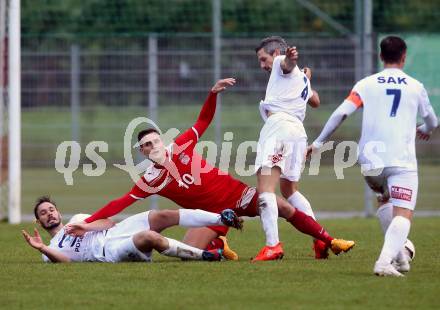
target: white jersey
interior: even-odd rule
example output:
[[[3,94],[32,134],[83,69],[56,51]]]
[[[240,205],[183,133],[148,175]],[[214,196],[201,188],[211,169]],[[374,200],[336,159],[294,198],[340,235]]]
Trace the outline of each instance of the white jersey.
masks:
[[[297,118],[302,122],[305,117],[307,103],[312,95],[312,91],[310,82],[304,73],[296,66],[289,74],[284,74],[281,67],[281,62],[285,56],[283,55],[274,58],[272,69],[266,90],[265,100],[260,102],[260,112],[263,119],[267,120],[267,112],[285,112]]]
[[[73,262],[96,261],[103,261],[103,250],[105,235],[107,231],[88,232],[81,237],[74,237],[66,234],[63,227],[50,241],[49,247],[58,251],[65,255]],[[85,214],[78,214],[73,216],[69,223],[82,221],[91,215]],[[42,257],[45,262],[50,262],[49,258],[43,254]]]
[[[357,83],[347,99],[354,103],[358,107],[363,107],[362,135],[359,144],[359,163],[368,165],[372,170],[386,167],[402,167],[411,170],[417,170],[415,147],[417,112],[423,117],[427,117],[430,106],[429,98],[423,84],[406,74],[402,70],[394,68],[388,68],[376,74],[367,77]]]

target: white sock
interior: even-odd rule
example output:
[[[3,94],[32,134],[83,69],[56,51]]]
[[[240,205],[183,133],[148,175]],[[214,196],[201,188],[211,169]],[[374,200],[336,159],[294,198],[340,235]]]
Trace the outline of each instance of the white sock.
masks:
[[[279,243],[278,230],[278,209],[276,201],[276,194],[268,192],[264,192],[259,194],[258,202],[261,220],[264,231],[266,235],[266,245],[270,246],[274,246]]]
[[[217,214],[197,209],[196,210],[186,209],[179,209],[179,226],[190,227],[202,227],[212,225],[225,225],[221,222],[221,218],[219,214]]]
[[[392,203],[388,203],[381,205],[377,210],[376,214],[378,218],[384,234],[385,234],[393,218],[393,207]]]
[[[399,252],[403,247],[407,239],[410,229],[411,224],[410,220],[402,216],[395,216],[391,222],[387,230],[385,235],[385,239],[381,253],[378,260],[383,263],[389,263],[396,258]]]
[[[160,254],[168,256],[177,257],[186,259],[201,260],[202,256],[203,250],[196,248],[190,246],[176,240],[169,238],[164,237],[167,239],[167,240],[169,244],[169,248],[161,252]]]
[[[316,220],[315,216],[310,203],[309,202],[299,191],[297,191],[294,193],[287,199],[289,203],[302,212]]]
[[[378,218],[384,234],[385,234],[393,218],[393,207],[392,203],[389,202],[380,206],[377,210],[376,214]],[[404,254],[404,246],[399,252],[396,258],[397,261],[401,261],[404,260],[405,255]]]

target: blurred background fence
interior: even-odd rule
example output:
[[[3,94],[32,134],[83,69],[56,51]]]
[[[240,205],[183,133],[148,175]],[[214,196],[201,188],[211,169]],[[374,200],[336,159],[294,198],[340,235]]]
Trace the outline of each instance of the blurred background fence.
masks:
[[[142,0],[38,1],[22,0],[22,121],[23,209],[25,213],[31,213],[33,199],[40,194],[51,193],[58,202],[73,212],[94,210],[110,199],[122,194],[132,186],[128,176],[110,164],[123,162],[123,134],[128,123],[136,116],[146,116],[157,120],[162,130],[174,127],[182,130],[192,124],[209,89],[218,77],[237,77],[237,85],[222,96],[216,120],[204,138],[221,144],[224,132],[234,132],[233,147],[246,140],[256,141],[262,124],[258,111],[259,100],[263,99],[268,75],[259,68],[254,49],[261,38],[270,35],[281,35],[300,50],[300,65],[311,67],[313,72],[312,85],[320,94],[322,105],[318,110],[308,109],[305,124],[310,139],[314,139],[333,110],[346,96],[357,80],[381,68],[377,53],[378,40],[388,33],[400,34],[407,39],[409,47],[406,72],[425,83],[436,111],[440,111],[439,67],[437,57],[440,46],[440,1],[356,1],[254,0],[250,1],[218,0],[174,0],[164,1]],[[337,180],[330,165],[322,168],[320,176],[309,176],[305,170],[303,188],[317,210],[324,211],[362,211],[364,203],[364,186],[358,168],[348,169],[346,180]],[[100,155],[107,161],[108,170],[103,176],[85,177],[80,168],[74,176],[75,186],[65,186],[62,174],[55,172],[54,163],[57,146],[64,140],[77,140],[82,148],[82,163],[88,163],[83,149],[91,140],[107,141],[110,150]],[[440,152],[440,136],[437,132],[430,143],[418,143],[418,157],[422,167],[419,210],[437,210]],[[361,117],[357,114],[335,134],[335,140],[357,140]],[[332,159],[330,152],[323,161],[329,165]],[[171,206],[168,202],[160,200],[160,207]],[[248,162],[252,163],[255,154],[249,154]],[[244,181],[256,183],[250,176]],[[230,170],[233,174],[234,154]],[[143,206],[130,212],[143,210]]]

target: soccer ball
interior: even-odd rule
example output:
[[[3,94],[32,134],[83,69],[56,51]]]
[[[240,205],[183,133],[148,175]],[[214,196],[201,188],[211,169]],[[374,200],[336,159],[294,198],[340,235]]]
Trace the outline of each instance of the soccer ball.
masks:
[[[411,240],[407,239],[407,240],[404,245],[404,255],[407,256],[408,260],[411,261],[414,259],[415,255],[415,247]]]

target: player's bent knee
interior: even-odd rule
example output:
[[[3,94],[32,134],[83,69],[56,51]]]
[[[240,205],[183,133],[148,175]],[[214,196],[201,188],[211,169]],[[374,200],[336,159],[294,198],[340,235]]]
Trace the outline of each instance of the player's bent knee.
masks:
[[[280,191],[283,197],[288,198],[292,195],[297,191],[298,191],[298,182],[290,181],[286,179],[281,179],[280,182]]]
[[[401,207],[394,206],[393,211],[394,218],[396,216],[401,216],[406,218],[410,220],[411,222],[413,215],[413,210]]]
[[[159,211],[154,211],[150,212],[149,220],[150,224],[151,230],[158,232],[161,232],[162,230],[171,226],[178,225],[179,221],[179,214],[178,210],[163,210]]]
[[[142,252],[148,252],[152,250],[153,249],[155,249],[159,251],[163,251],[164,249],[168,248],[168,241],[162,236],[158,233],[153,231],[145,231],[137,233],[133,237],[133,241],[136,247],[137,248]]]
[[[141,244],[153,246],[159,242],[161,235],[156,232],[152,231],[144,231],[135,235],[136,238]]]

